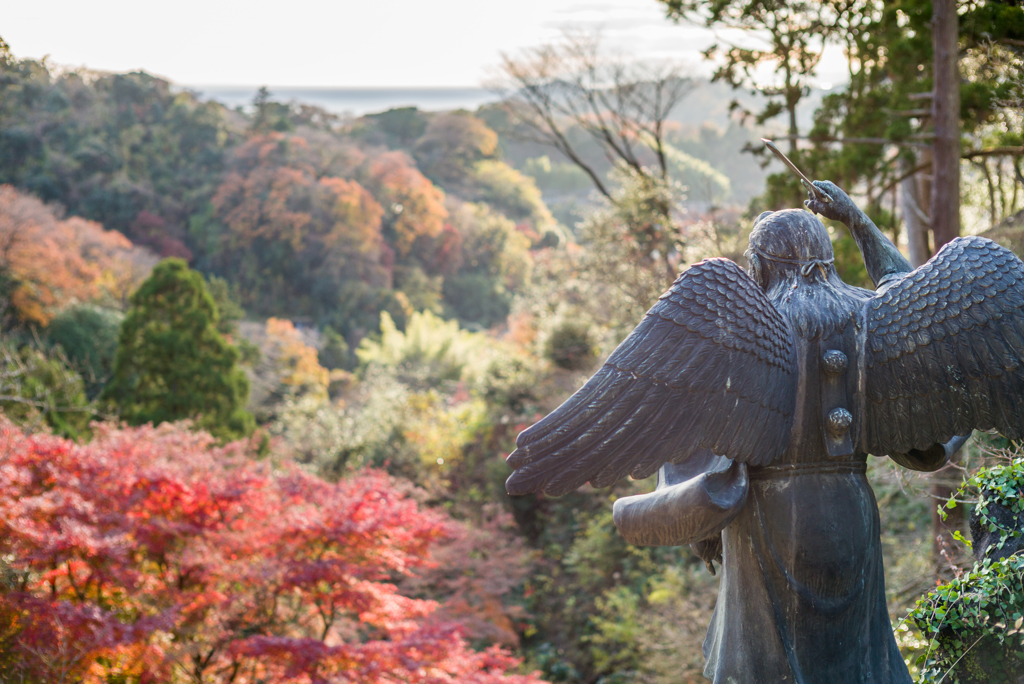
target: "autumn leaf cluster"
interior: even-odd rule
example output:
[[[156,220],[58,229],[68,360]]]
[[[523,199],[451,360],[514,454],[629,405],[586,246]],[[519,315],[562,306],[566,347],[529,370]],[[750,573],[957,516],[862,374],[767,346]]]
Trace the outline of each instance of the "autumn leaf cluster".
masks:
[[[120,429],[104,424],[90,444],[83,445],[49,435],[26,435],[6,420],[0,422],[0,555],[3,573],[0,589],[0,672],[4,681],[163,682],[462,682],[526,684],[539,681],[531,676],[504,675],[518,661],[496,647],[478,653],[467,646],[457,625],[430,620],[437,603],[403,596],[394,582],[429,567],[431,547],[453,534],[446,516],[420,508],[409,490],[374,470],[332,485],[285,463],[276,468],[250,459],[245,442],[216,448],[208,435],[173,426]]]
[[[4,312],[16,321],[46,325],[59,308],[68,302],[97,300],[118,303],[124,302],[156,261],[151,254],[136,247],[120,233],[106,230],[100,224],[77,217],[60,219],[39,200],[6,185],[0,187],[0,277],[4,282]]]

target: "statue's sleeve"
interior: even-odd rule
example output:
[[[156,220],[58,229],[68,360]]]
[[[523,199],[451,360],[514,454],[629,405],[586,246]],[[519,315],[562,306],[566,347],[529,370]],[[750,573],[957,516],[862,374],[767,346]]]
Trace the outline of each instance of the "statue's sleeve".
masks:
[[[903,467],[920,472],[934,472],[944,467],[966,442],[971,435],[957,436],[942,444],[936,443],[923,450],[913,449],[906,453],[892,452],[889,455],[892,460]]]
[[[681,466],[667,464],[659,470],[657,488],[652,493],[620,498],[615,502],[613,510],[614,521],[620,533],[629,543],[639,546],[676,546],[697,543],[719,534],[739,513],[746,501],[749,487],[749,481],[746,464],[713,454],[706,450]]]
[[[1009,439],[1024,438],[1024,264],[1009,250],[988,239],[976,236],[955,239],[943,247],[930,261],[905,276],[867,302],[863,349],[864,417],[859,449],[870,454],[888,455],[903,466],[924,471],[939,469],[973,430],[997,430]]]

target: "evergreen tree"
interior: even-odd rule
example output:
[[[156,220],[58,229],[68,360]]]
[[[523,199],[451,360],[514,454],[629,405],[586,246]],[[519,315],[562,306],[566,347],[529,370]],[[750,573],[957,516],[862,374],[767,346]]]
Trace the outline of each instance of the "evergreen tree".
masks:
[[[189,269],[184,260],[173,258],[162,261],[132,297],[132,305],[122,325],[113,375],[103,394],[104,398],[116,405],[122,418],[133,425],[195,418],[198,425],[220,438],[235,438],[251,433],[255,420],[244,408],[249,392],[248,380],[236,364],[240,353],[216,330],[220,314],[200,274]]]

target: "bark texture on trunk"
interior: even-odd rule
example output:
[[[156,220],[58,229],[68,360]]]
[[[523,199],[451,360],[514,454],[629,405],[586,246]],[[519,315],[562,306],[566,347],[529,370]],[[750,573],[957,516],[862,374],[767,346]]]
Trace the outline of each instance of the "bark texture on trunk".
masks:
[[[960,235],[960,106],[958,58],[958,17],[956,0],[934,0],[932,22],[934,59],[933,68],[934,82],[932,104],[932,114],[934,129],[932,190],[929,215],[935,251]],[[948,519],[943,521],[937,511],[933,512],[933,552],[937,575],[941,576],[949,574],[949,561],[942,557],[942,548],[956,548],[952,538],[952,531],[962,526],[960,507],[951,511]],[[939,505],[951,496],[958,473],[950,471],[951,465],[933,474],[931,490],[935,505]]]
[[[929,215],[936,250],[960,234],[959,200],[960,172],[960,105],[957,36],[958,32],[957,0],[933,0],[934,93],[932,101],[932,115],[935,134],[933,152],[933,183]]]
[[[930,204],[930,197],[923,194],[918,173],[904,179],[900,184],[900,200],[904,223],[907,233],[908,252],[909,260],[915,269],[927,261],[931,255],[928,237],[930,222],[926,211]]]

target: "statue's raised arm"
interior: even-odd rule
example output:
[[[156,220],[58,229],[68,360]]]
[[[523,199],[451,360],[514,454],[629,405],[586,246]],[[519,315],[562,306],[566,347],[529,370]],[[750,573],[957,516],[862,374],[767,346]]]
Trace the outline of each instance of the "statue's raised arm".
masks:
[[[864,452],[891,456],[902,465],[927,471],[942,466],[951,454],[950,444],[959,445],[974,430],[996,430],[1010,439],[1024,438],[1024,264],[1012,252],[990,240],[975,236],[954,239],[919,269],[912,269],[895,247],[841,189],[829,182],[817,181],[816,187],[834,199],[828,204],[812,197],[805,202],[809,209],[846,224],[862,252],[870,277],[883,287],[864,307],[863,375],[864,431],[859,438]]]
[[[809,199],[804,202],[805,206],[813,212],[843,223],[847,226],[862,255],[868,275],[877,286],[882,286],[893,278],[913,270],[911,264],[891,241],[877,227],[867,214],[860,209],[843,190],[830,181],[815,181],[814,185],[819,194],[824,194],[832,199],[825,203],[809,192]]]

